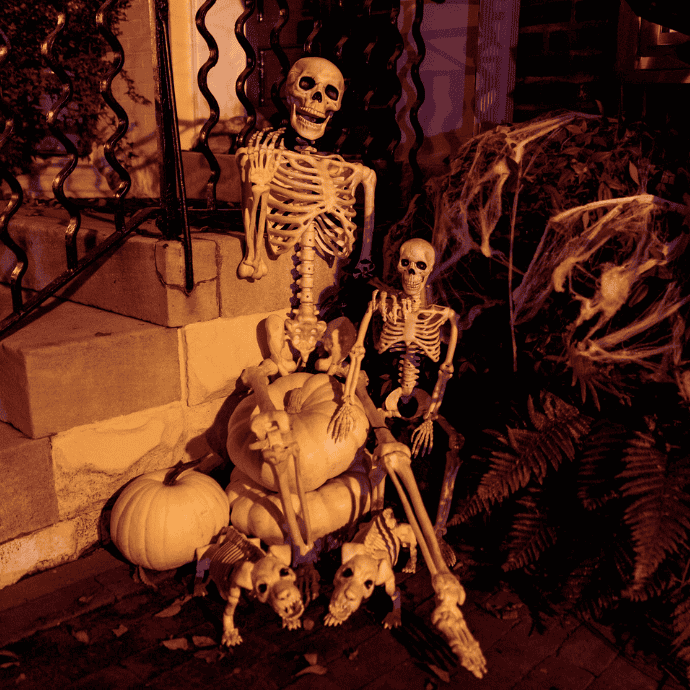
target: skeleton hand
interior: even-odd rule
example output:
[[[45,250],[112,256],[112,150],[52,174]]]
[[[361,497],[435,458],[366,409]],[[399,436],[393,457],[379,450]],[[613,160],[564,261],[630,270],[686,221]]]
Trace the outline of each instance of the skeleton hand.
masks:
[[[282,128],[274,131],[268,130],[254,133],[250,139],[247,149],[248,169],[248,179],[255,188],[257,192],[262,193],[268,190],[269,185],[275,174],[280,161],[280,155],[276,155],[276,143],[280,138],[285,130]],[[265,133],[266,135],[262,142],[261,138]]]
[[[336,442],[344,440],[354,427],[354,416],[353,411],[355,406],[352,402],[344,401],[330,420],[328,429],[331,436]]]
[[[415,457],[419,454],[423,456],[431,451],[433,444],[433,421],[430,419],[426,419],[414,432],[412,436],[412,456]]]

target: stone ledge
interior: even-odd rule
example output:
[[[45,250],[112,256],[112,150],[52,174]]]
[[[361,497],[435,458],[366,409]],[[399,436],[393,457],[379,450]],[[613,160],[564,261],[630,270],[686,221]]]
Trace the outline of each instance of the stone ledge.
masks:
[[[157,238],[132,235],[111,255],[99,261],[80,275],[58,293],[63,298],[168,327],[175,327],[219,317],[216,244],[200,236],[192,239],[195,287],[188,296],[184,291],[184,263],[181,243]],[[23,208],[10,223],[10,235],[29,256],[28,268],[22,283],[25,289],[39,290],[66,270],[65,233],[68,219],[65,211],[53,208],[34,212]],[[83,215],[77,242],[79,257],[113,233],[113,223]],[[15,255],[0,243],[0,282],[8,283],[15,263]]]
[[[53,524],[58,518],[58,507],[54,484],[53,470],[49,438],[31,440],[9,425],[0,422],[0,543],[7,541],[21,534],[26,534]]]
[[[177,330],[165,328],[82,305],[52,299],[42,306],[28,324],[0,342],[0,420],[8,422],[28,436],[38,438],[86,424],[181,400],[181,382]],[[0,285],[0,313],[10,312],[9,289]]]

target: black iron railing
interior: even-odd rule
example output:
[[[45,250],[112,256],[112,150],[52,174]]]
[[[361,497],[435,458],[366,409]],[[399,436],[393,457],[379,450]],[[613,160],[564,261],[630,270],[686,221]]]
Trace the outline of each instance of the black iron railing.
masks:
[[[10,223],[23,202],[23,189],[11,171],[0,164],[0,176],[11,193],[0,214],[0,240],[16,257],[10,279],[13,312],[0,322],[0,339],[21,325],[30,313],[95,262],[116,249],[147,220],[155,216],[159,229],[167,239],[180,241],[184,246],[186,291],[192,291],[194,284],[190,226],[201,211],[207,224],[209,215],[227,213],[228,208],[219,208],[216,192],[221,168],[207,141],[220,117],[219,105],[208,85],[208,74],[218,62],[218,46],[205,21],[216,0],[205,0],[196,13],[196,28],[208,46],[209,57],[198,73],[198,87],[209,107],[210,115],[202,127],[194,149],[204,155],[210,170],[203,209],[190,209],[186,196],[171,60],[167,0],[148,0],[155,48],[154,71],[160,189],[160,199],[155,204],[133,211],[125,202],[131,187],[130,174],[115,153],[128,128],[128,114],[112,93],[112,83],[125,64],[125,53],[110,23],[115,0],[105,0],[94,17],[99,31],[111,50],[112,63],[99,88],[106,107],[115,115],[116,129],[104,145],[105,157],[117,178],[109,204],[114,214],[114,232],[99,245],[79,257],[77,241],[83,205],[65,194],[65,183],[77,165],[77,149],[60,126],[60,114],[71,101],[73,84],[54,50],[69,18],[65,11],[59,13],[53,31],[43,39],[41,51],[45,64],[60,81],[60,95],[45,115],[47,127],[63,148],[67,161],[52,183],[54,199],[70,215],[64,241],[68,268],[48,285],[26,298],[21,284],[30,259],[12,238]],[[288,113],[283,101],[284,84],[291,62],[290,55],[320,55],[338,64],[348,83],[347,99],[329,134],[331,150],[360,160],[377,169],[381,181],[393,168],[394,154],[402,136],[395,112],[402,93],[396,66],[405,46],[397,24],[401,4],[396,0],[360,0],[354,3],[318,2],[311,0],[245,0],[245,8],[235,23],[235,35],[245,55],[245,65],[236,82],[236,93],[247,114],[244,127],[234,140],[233,149],[244,144],[256,125],[258,112],[276,126],[287,120]],[[417,97],[408,114],[416,137],[409,156],[416,188],[421,185],[421,174],[415,158],[423,136],[417,115],[424,96],[418,68],[425,54],[421,31],[423,0],[416,0],[416,15],[413,26],[417,57],[411,71]],[[0,151],[14,135],[16,115],[2,100],[0,89]],[[0,70],[12,50],[22,50],[21,38],[12,44],[0,29]]]

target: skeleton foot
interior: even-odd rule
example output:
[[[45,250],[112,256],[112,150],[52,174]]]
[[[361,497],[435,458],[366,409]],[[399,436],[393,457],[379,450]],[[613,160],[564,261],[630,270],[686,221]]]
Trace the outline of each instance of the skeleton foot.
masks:
[[[234,628],[229,630],[224,631],[222,638],[222,644],[229,647],[235,646],[241,644],[243,640],[237,629]]]
[[[300,592],[305,607],[312,601],[318,598],[320,590],[320,575],[312,563],[299,566],[296,570],[297,578],[296,585]]]
[[[336,626],[342,624],[344,619],[339,618],[335,616],[329,612],[325,615],[324,620],[324,624],[328,626]]]
[[[398,627],[402,624],[400,608],[396,610],[394,610],[387,614],[383,622],[384,628],[389,629]]]
[[[447,566],[452,569],[455,565],[457,561],[456,555],[452,548],[442,537],[437,535],[437,539],[441,552],[444,561]]]

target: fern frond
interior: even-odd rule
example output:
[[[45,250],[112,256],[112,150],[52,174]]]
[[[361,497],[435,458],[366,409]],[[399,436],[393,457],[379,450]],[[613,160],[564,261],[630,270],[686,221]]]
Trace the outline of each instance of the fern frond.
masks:
[[[502,567],[504,571],[522,568],[537,560],[546,549],[556,542],[556,530],[550,526],[547,513],[539,505],[537,491],[532,491],[517,501],[525,510],[518,512],[515,516],[507,546],[508,556]]]
[[[490,468],[482,478],[475,494],[455,516],[449,521],[448,525],[457,525],[482,511],[488,512],[494,504],[499,503],[519,490],[526,487],[533,477],[541,485],[551,466],[556,471],[564,460],[572,461],[575,456],[575,446],[591,427],[591,419],[553,394],[544,391],[540,397],[545,414],[537,413],[530,397],[528,404],[531,421],[538,429],[522,429],[508,428],[506,435],[492,430],[488,431],[495,439],[496,444],[490,451]]]
[[[685,489],[690,480],[690,464],[688,456],[674,463],[668,454],[657,447],[651,435],[638,432],[631,441],[624,456],[625,470],[618,475],[626,480],[621,489],[624,497],[639,497],[626,508],[624,518],[631,530],[636,554],[635,569],[631,591],[639,588],[655,573],[659,566],[669,554],[678,552],[681,547],[687,546],[690,527],[690,497]]]
[[[686,662],[690,662],[690,645],[686,644],[690,641],[690,598],[683,596],[676,606],[673,613],[673,630],[675,634],[673,645],[677,650],[684,652],[684,657],[679,654]]]
[[[599,508],[618,495],[619,482],[616,481],[616,474],[620,471],[619,460],[623,454],[628,433],[623,425],[608,421],[595,424],[590,434],[585,438],[579,463],[578,484],[577,496],[584,508],[589,511]]]

